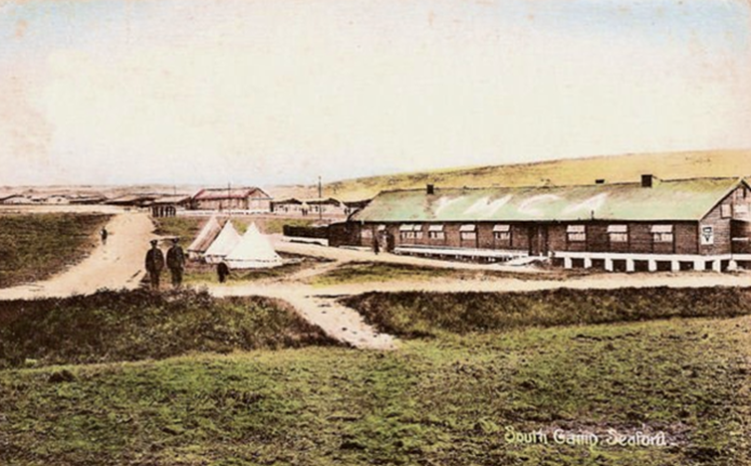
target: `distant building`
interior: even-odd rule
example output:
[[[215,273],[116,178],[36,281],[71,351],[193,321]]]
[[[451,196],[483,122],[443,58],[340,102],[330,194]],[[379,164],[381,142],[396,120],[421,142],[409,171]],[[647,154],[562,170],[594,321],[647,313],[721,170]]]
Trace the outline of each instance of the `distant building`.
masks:
[[[175,217],[179,211],[183,211],[189,208],[191,204],[191,196],[185,195],[174,195],[170,196],[161,196],[146,204],[145,206],[150,208],[153,217]]]
[[[284,198],[286,199],[275,200],[270,203],[270,211],[274,213],[286,215],[303,215],[303,201],[299,199],[295,198]]]
[[[5,205],[10,205],[27,204],[31,201],[25,196],[18,194],[12,194],[10,195],[4,196],[0,202]]]
[[[270,212],[272,199],[270,195],[258,187],[224,189],[220,188],[214,189],[203,189],[194,195],[191,202],[191,208],[197,210],[204,210],[219,211],[234,210],[250,212]]]
[[[71,204],[82,205],[87,205],[100,204],[104,203],[108,200],[104,195],[98,194],[92,194],[88,195],[80,195],[72,197],[69,200]]]
[[[65,195],[59,194],[54,194],[47,197],[45,204],[62,205],[66,205],[71,203],[69,197]]]
[[[160,196],[157,194],[126,194],[106,201],[106,204],[115,205],[126,207],[145,207]]]
[[[12,194],[7,196],[2,199],[2,204],[7,205],[13,205],[30,204],[32,203],[31,199],[27,196],[20,194]]]
[[[563,186],[463,189],[437,189],[430,185],[426,190],[399,190],[382,192],[366,207],[351,216],[346,224],[331,226],[337,237],[329,239],[332,246],[345,244],[372,247],[375,240],[396,253],[471,260],[501,261],[520,257],[543,256],[565,267],[598,267],[607,270],[721,270],[751,263],[751,189],[745,180],[725,178],[704,178],[662,181],[646,174],[639,183],[600,183],[582,186]]]
[[[271,211],[278,214],[293,216],[308,216],[312,215],[319,216],[347,216],[347,206],[342,202],[334,198],[320,198],[306,199],[289,198],[271,202]]]

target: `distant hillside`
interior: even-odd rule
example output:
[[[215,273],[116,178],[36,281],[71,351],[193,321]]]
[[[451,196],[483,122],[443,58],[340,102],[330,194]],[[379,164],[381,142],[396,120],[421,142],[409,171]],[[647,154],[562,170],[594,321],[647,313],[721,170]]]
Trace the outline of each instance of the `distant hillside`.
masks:
[[[440,187],[532,186],[548,184],[556,185],[591,184],[596,179],[604,179],[608,182],[636,181],[643,173],[650,173],[664,179],[704,177],[751,176],[751,149],[745,150],[728,150],[663,153],[633,154],[550,161],[534,163],[478,167],[362,178],[331,183],[324,186],[324,195],[336,197],[345,200],[355,200],[371,198],[382,190],[414,188],[421,188],[430,182]]]

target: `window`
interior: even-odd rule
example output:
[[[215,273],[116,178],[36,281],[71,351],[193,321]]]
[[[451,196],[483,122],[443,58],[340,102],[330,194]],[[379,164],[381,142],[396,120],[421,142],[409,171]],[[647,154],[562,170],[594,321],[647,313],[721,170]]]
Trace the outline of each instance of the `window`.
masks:
[[[460,226],[460,240],[476,240],[477,236],[476,229],[476,225],[470,224]]]
[[[738,215],[744,215],[748,214],[748,205],[746,204],[738,204],[734,206],[735,213]]]
[[[361,230],[361,238],[364,239],[372,239],[373,237],[373,233],[371,229],[367,228]]]
[[[511,230],[510,225],[495,225],[493,229],[494,239],[500,241],[511,242]]]
[[[609,225],[607,230],[610,242],[613,243],[623,243],[628,242],[628,225]]]
[[[673,229],[673,225],[652,225],[651,232],[653,236],[653,243],[672,243],[674,239]]]
[[[721,217],[723,218],[727,218],[732,217],[732,210],[731,205],[727,204],[723,204],[721,207]]]
[[[422,226],[420,225],[405,224],[400,226],[400,235],[402,239],[420,239],[423,237]]]
[[[585,225],[567,225],[567,240],[570,242],[582,242],[586,241],[586,229]]]
[[[429,225],[428,230],[428,239],[445,240],[444,225]]]

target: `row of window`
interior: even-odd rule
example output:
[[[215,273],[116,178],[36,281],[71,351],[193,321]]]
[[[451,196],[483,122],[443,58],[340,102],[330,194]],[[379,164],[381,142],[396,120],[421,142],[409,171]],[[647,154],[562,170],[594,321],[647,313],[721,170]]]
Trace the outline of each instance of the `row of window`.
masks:
[[[673,225],[653,225],[650,230],[654,243],[672,243],[674,240]],[[629,239],[628,225],[609,225],[607,229],[608,238],[611,243],[627,243]],[[424,239],[423,225],[415,225],[405,224],[400,226],[400,236],[401,240],[412,239]],[[568,242],[584,242],[587,240],[586,225],[568,225],[566,232]],[[511,242],[511,225],[495,225],[493,229],[494,240]],[[473,241],[477,239],[476,225],[461,225],[460,230],[460,239],[464,241]],[[430,225],[428,229],[428,238],[434,240],[442,240],[446,238],[443,225]],[[364,239],[372,239],[372,229],[363,229],[360,236]],[[378,226],[378,231],[385,231],[385,225]]]
[[[654,243],[672,243],[674,240],[673,225],[654,225],[649,229]],[[611,243],[625,243],[629,241],[628,225],[609,225],[607,229],[608,238]],[[586,227],[583,225],[569,225],[567,228],[567,240],[570,242],[583,242],[587,240]]]
[[[422,239],[424,236],[422,225],[412,225],[406,224],[400,226],[400,238],[404,240],[409,239]],[[494,238],[500,241],[511,241],[511,232],[510,225],[496,225],[493,232]],[[464,225],[460,227],[460,239],[466,241],[476,240],[477,236],[476,225]],[[444,240],[446,237],[443,225],[430,225],[428,229],[428,238],[434,240]],[[364,239],[372,239],[374,233],[369,229],[363,229],[360,236]],[[378,232],[385,230],[385,226],[378,226]]]

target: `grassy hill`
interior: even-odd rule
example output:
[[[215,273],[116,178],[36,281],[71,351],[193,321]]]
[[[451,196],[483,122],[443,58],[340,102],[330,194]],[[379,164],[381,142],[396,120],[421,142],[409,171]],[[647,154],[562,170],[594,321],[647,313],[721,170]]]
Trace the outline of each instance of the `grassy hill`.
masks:
[[[31,360],[36,365],[94,363],[166,358],[196,352],[228,353],[235,350],[274,349],[314,345],[325,346],[333,343],[318,327],[312,326],[284,303],[260,297],[212,298],[206,291],[186,290],[169,293],[152,293],[146,290],[122,291],[102,290],[93,295],[34,300],[4,301],[0,307],[0,369],[18,367]]]
[[[370,198],[383,190],[413,188],[421,188],[429,182],[443,187],[531,186],[549,183],[555,185],[590,184],[601,178],[609,182],[636,181],[643,173],[650,173],[664,179],[687,178],[705,176],[751,176],[751,149],[745,150],[727,150],[634,154],[561,160],[521,164],[461,168],[435,171],[360,178],[331,183],[324,186],[324,195],[337,197],[347,201]]]

